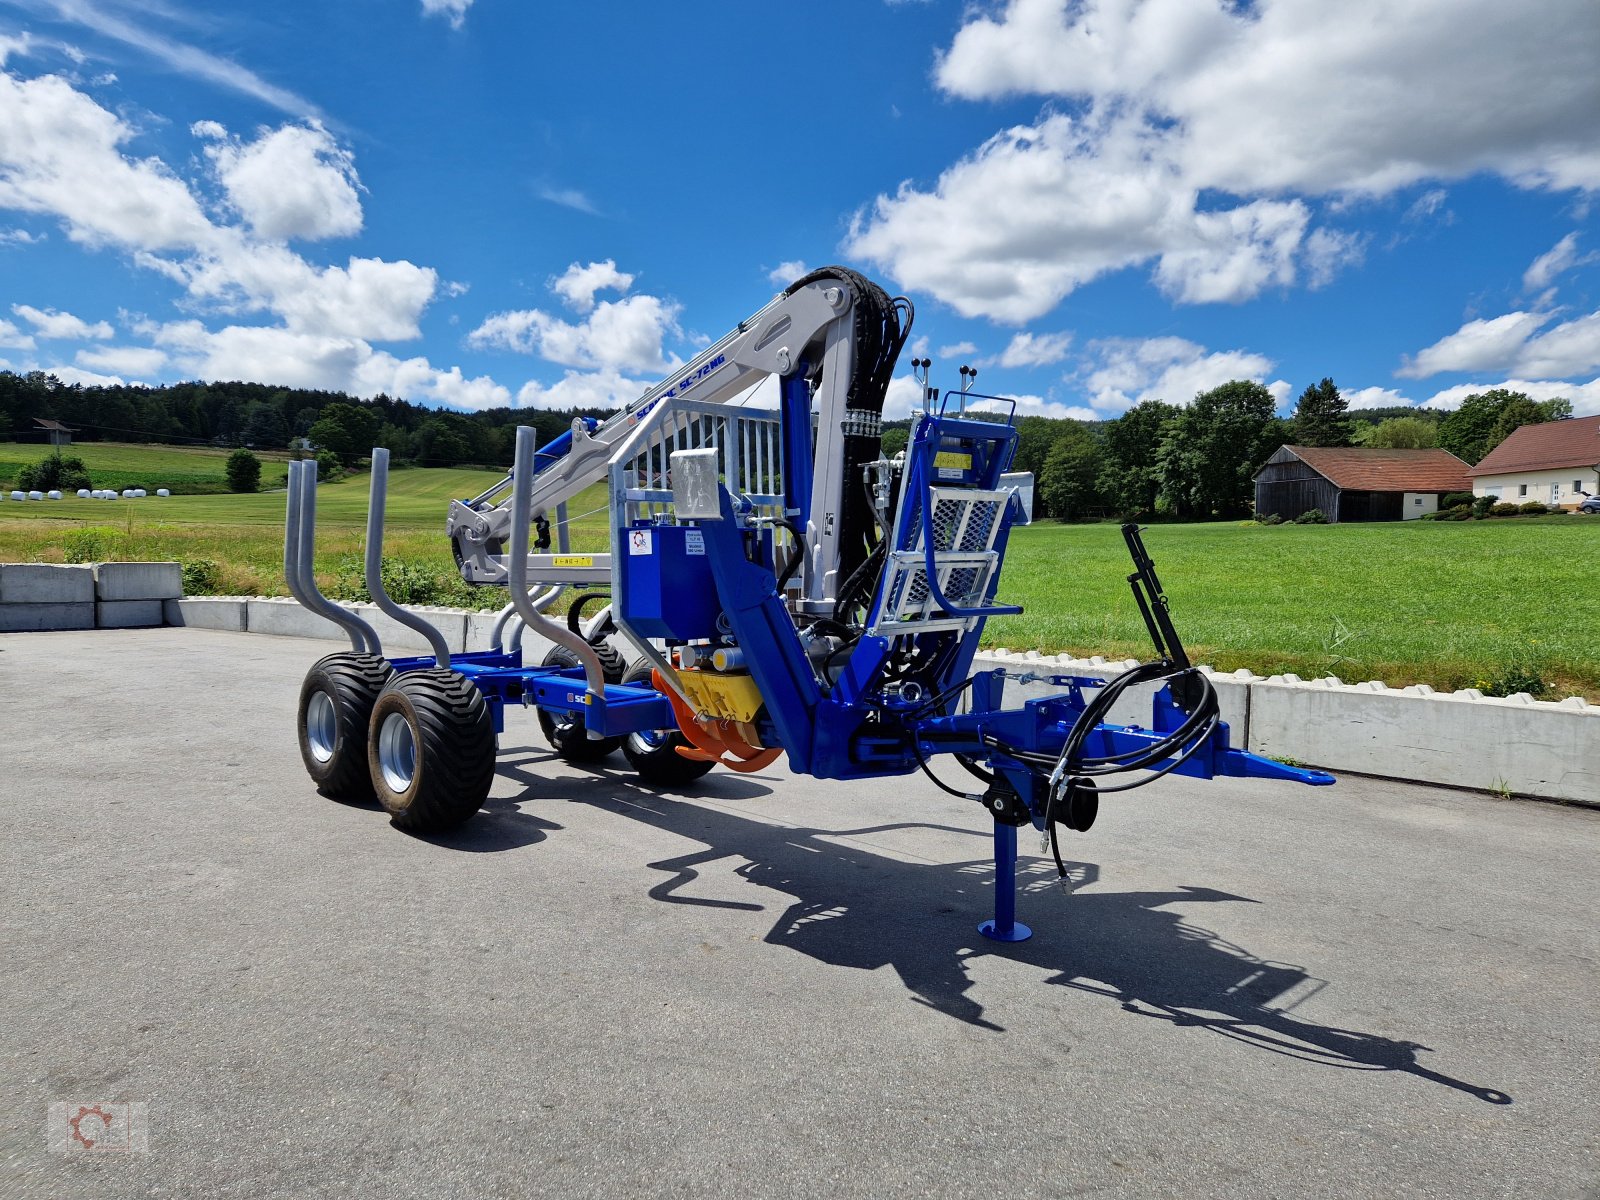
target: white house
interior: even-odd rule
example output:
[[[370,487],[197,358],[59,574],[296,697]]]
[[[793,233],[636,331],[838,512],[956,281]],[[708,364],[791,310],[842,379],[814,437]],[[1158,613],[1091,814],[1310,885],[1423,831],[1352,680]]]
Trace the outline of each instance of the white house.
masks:
[[[1587,495],[1600,494],[1600,415],[1520,426],[1469,472],[1475,495],[1490,495],[1503,502],[1539,501],[1553,507],[1573,508]]]

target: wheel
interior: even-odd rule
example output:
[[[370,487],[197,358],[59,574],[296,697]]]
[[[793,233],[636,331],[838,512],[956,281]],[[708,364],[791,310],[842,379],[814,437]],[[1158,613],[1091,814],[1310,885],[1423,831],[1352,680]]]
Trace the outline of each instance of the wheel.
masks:
[[[562,759],[572,762],[598,762],[614,752],[622,743],[622,738],[608,737],[595,740],[589,738],[581,715],[549,712],[541,708],[537,710],[537,718],[544,737]],[[622,656],[606,643],[592,645],[601,660],[603,676],[607,684],[621,681],[625,665]],[[581,663],[576,653],[564,646],[556,645],[546,655],[541,665],[568,668],[580,667]]]
[[[644,782],[656,786],[682,786],[700,778],[712,769],[714,762],[686,758],[676,752],[676,747],[691,745],[679,730],[673,728],[630,733],[623,738],[622,747],[625,757]],[[648,662],[639,662],[622,677],[621,683],[652,683],[652,668]]]
[[[312,666],[303,683],[299,699],[297,725],[299,746],[306,769],[322,794],[341,801],[370,801],[374,795],[368,768],[368,731],[374,703],[394,672],[388,661],[377,655],[345,652],[327,655]]]
[[[400,828],[423,833],[445,832],[459,826],[477,812],[488,795],[495,773],[495,737],[490,709],[481,692],[461,674],[447,669],[431,668],[394,675],[373,706],[367,750],[370,783],[378,800]]]

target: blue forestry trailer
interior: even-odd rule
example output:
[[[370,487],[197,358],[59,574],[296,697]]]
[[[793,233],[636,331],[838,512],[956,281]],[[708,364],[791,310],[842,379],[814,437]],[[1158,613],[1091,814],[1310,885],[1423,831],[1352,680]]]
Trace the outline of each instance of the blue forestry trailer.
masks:
[[[911,304],[843,266],[813,271],[608,421],[584,418],[541,449],[531,428],[518,428],[513,469],[481,496],[452,502],[446,529],[465,580],[509,591],[486,650],[453,654],[436,628],[389,598],[380,576],[388,452],[374,450],[366,557],[367,585],[379,610],[426,637],[432,655],[386,658],[372,624],[320,594],[312,576],[317,464],[291,463],[285,550],[286,581],[301,603],[344,627],[353,649],[321,658],[304,679],[297,718],[302,759],[320,792],[341,799],[376,798],[402,829],[441,833],[469,820],[488,796],[507,707],[532,708],[553,751],[569,761],[596,762],[618,751],[646,785],[685,787],[717,765],[748,773],[785,755],[790,771],[838,781],[925,773],[937,787],[982,805],[994,822],[997,909],[981,933],[1007,942],[1030,934],[1015,916],[1017,830],[1028,825],[1045,836],[1060,868],[1058,829],[1087,832],[1105,795],[1145,785],[1170,772],[1331,784],[1333,778],[1232,749],[1211,682],[1188,661],[1137,526],[1123,526],[1133,565],[1129,580],[1156,656],[1110,681],[1056,675],[1057,694],[1003,708],[1005,672],[972,670],[987,619],[1022,610],[996,600],[1010,531],[1030,519],[1032,476],[1010,472],[1017,441],[1013,402],[963,390],[940,395],[927,385],[927,360],[912,360],[924,397],[903,453],[887,459],[881,447],[883,401],[913,319]],[[606,485],[610,552],[574,551],[568,502],[601,482]],[[1149,725],[1112,724],[1106,715],[1130,687],[1157,684]],[[525,629],[554,644],[537,666],[523,661]],[[933,759],[954,761],[972,782],[959,789],[934,774]],[[562,621],[546,613],[568,589],[577,590]]]

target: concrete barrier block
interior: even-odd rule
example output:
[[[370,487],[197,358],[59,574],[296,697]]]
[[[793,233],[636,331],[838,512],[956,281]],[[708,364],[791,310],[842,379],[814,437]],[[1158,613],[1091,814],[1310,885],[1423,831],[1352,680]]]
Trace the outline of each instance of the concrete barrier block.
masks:
[[[344,640],[346,636],[343,630],[335,623],[309,611],[292,598],[269,598],[251,597],[246,600],[246,627],[249,632],[285,636]]]
[[[162,601],[164,623],[171,626],[205,628],[236,632],[247,632],[247,599],[240,597],[190,597]]]
[[[96,623],[99,628],[140,628],[160,626],[164,623],[163,599],[136,599],[128,600],[99,601],[96,605]]]
[[[490,649],[491,634],[498,615],[495,611],[465,613],[465,647],[468,652],[484,651]]]
[[[95,605],[93,601],[78,603],[12,603],[0,604],[0,632],[76,630],[89,630],[95,628]]]
[[[93,569],[87,565],[28,564],[0,564],[0,604],[75,604],[94,601],[95,597]]]
[[[382,642],[386,653],[404,651],[408,653],[430,652],[431,646],[425,636],[382,613],[374,604],[358,604],[351,606],[356,614],[372,626]],[[462,653],[466,647],[466,611],[435,606],[408,606],[408,610],[432,624],[442,635],[451,653]]]
[[[98,599],[102,601],[145,600],[162,600],[182,597],[181,566],[175,562],[118,562],[96,564],[95,577]]]
[[[1318,767],[1452,786],[1587,803],[1600,803],[1600,709],[1551,703],[1476,698],[1463,694],[1424,696],[1391,689],[1381,692],[1265,682],[1252,686],[1249,750]]]

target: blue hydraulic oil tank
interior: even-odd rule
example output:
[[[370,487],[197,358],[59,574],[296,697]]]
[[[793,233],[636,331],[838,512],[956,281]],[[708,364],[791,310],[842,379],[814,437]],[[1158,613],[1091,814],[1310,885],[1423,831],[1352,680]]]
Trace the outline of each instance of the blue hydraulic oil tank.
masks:
[[[643,637],[687,641],[714,637],[720,608],[701,529],[678,525],[638,525],[627,528],[621,541],[622,611],[627,623]]]

